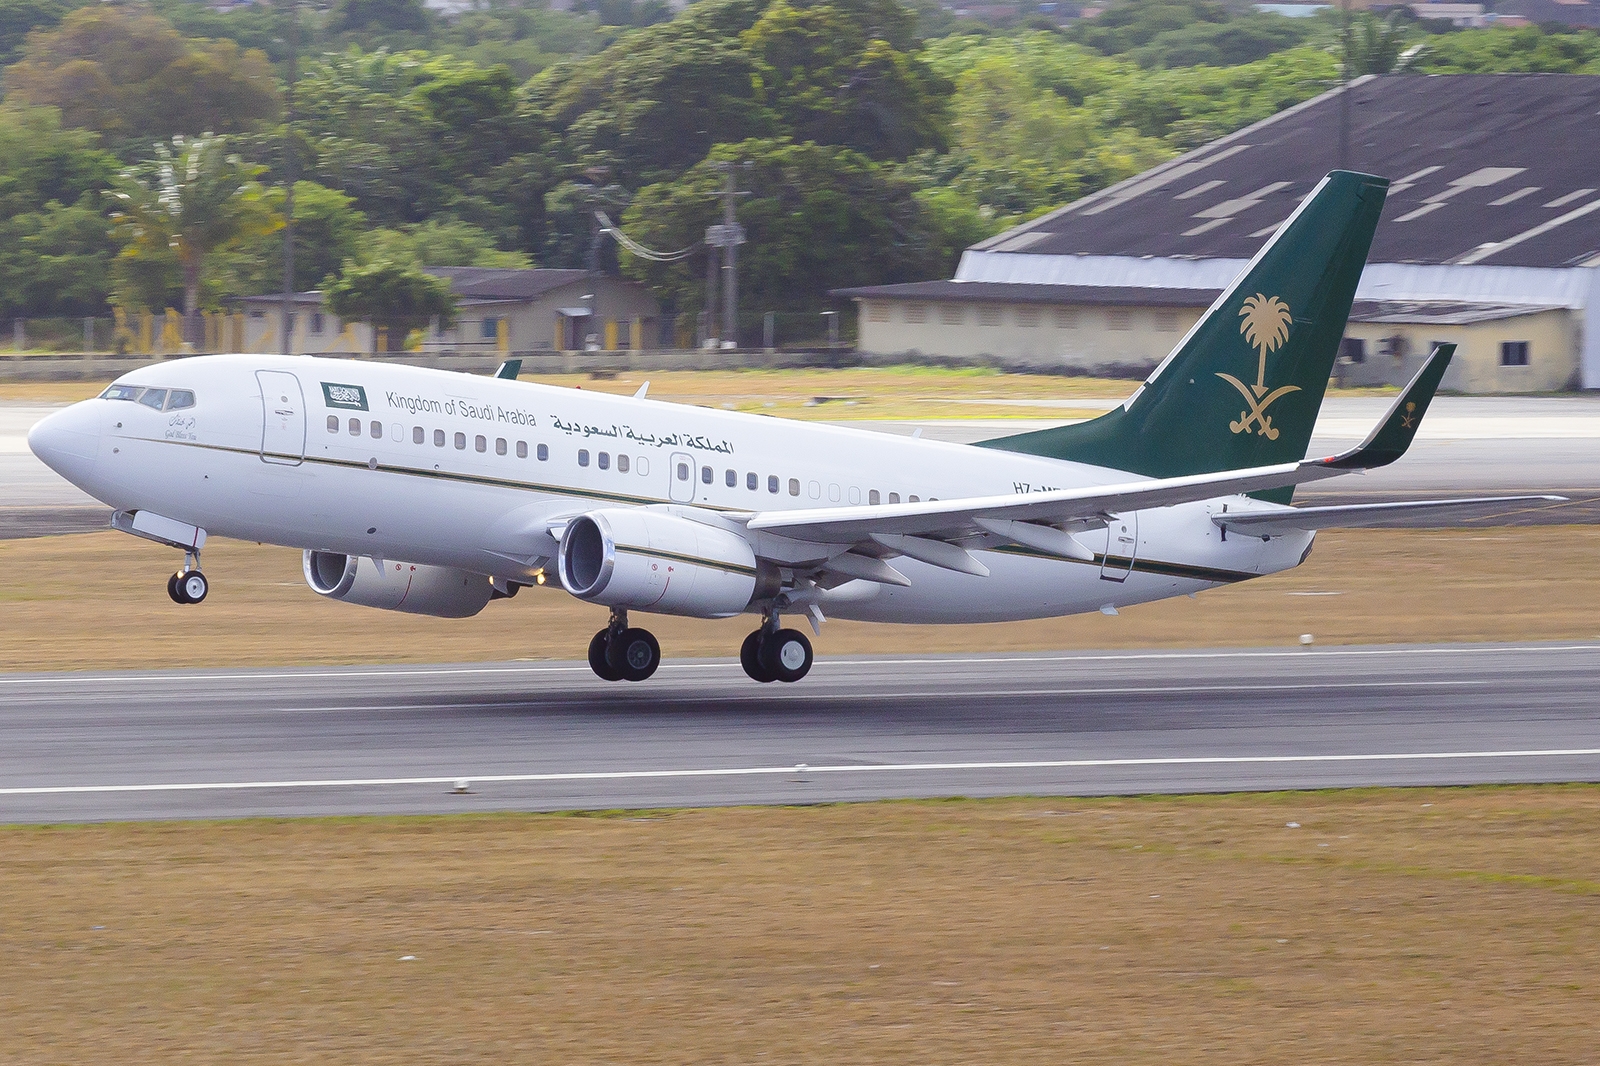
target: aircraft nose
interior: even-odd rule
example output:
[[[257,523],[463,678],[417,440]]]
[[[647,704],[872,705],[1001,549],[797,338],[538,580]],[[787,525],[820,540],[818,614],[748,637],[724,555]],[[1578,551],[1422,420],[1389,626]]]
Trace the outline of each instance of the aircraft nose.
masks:
[[[29,448],[41,461],[69,480],[79,483],[85,470],[98,459],[100,435],[95,416],[96,401],[85,401],[53,413],[34,425],[28,433]]]

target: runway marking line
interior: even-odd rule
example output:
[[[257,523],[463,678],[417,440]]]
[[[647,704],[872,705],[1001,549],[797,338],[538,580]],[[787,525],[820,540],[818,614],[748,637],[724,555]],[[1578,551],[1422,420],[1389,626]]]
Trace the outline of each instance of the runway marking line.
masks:
[[[454,774],[447,776],[276,781],[159,783],[22,787],[0,788],[0,797],[84,794],[347,788],[469,784],[590,782],[825,774],[853,774],[1194,766],[1477,760],[1523,758],[1567,758],[1600,756],[1600,748],[1408,753],[1357,753],[1310,755],[1210,756],[936,763],[752,767],[560,772],[489,775]]]
[[[1584,651],[1600,651],[1600,644],[1546,645],[1518,645],[1514,644],[1403,648],[1322,648],[1314,650],[1295,648],[1208,652],[1136,652],[1124,654],[1055,655],[972,657],[856,659],[817,660],[817,667],[919,665],[1005,664],[1251,658],[1315,658],[1479,654],[1505,652],[1524,654]],[[297,671],[292,668],[267,672],[203,674],[187,673],[150,674],[146,673],[76,675],[68,673],[37,677],[0,677],[0,686],[54,684],[69,680],[75,684],[104,683],[144,683],[168,681],[323,680],[405,677],[445,677],[505,674],[591,673],[586,663],[567,665],[544,664],[523,666],[412,668],[398,665],[386,668],[347,670]],[[662,663],[659,672],[724,668],[731,660],[704,660],[695,662]]]

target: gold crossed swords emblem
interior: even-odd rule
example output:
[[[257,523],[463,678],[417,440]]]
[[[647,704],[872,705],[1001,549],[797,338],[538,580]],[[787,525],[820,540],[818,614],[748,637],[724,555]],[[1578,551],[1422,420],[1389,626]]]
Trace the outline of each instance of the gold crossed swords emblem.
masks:
[[[1236,434],[1247,432],[1254,426],[1257,433],[1272,441],[1278,438],[1280,431],[1273,424],[1267,410],[1271,404],[1284,395],[1300,390],[1300,386],[1288,385],[1269,390],[1264,381],[1266,356],[1286,342],[1292,319],[1288,306],[1277,297],[1267,297],[1259,293],[1245,300],[1239,312],[1242,320],[1240,331],[1258,352],[1258,376],[1255,385],[1248,385],[1230,374],[1220,373],[1216,375],[1235,387],[1249,406],[1236,420],[1229,423],[1230,430]]]

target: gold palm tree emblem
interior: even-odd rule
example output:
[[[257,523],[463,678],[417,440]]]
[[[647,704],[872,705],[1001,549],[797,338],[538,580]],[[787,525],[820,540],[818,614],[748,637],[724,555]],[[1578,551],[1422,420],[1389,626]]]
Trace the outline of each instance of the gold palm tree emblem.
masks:
[[[1259,293],[1245,299],[1239,313],[1243,320],[1240,329],[1247,342],[1258,350],[1258,378],[1253,388],[1258,397],[1265,393],[1265,364],[1267,354],[1282,346],[1287,338],[1292,319],[1288,305],[1276,296],[1267,297]]]

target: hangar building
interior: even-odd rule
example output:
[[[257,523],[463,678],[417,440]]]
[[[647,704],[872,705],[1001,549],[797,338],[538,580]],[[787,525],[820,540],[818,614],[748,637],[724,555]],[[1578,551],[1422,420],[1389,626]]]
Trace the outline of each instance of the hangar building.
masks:
[[[1358,293],[1337,374],[1348,384],[1400,383],[1413,373],[1436,340],[1460,345],[1444,388],[1465,392],[1537,392],[1600,387],[1600,89],[1600,75],[1398,75],[1362,78],[967,249],[952,280],[839,290],[858,303],[860,350],[871,354],[990,360],[1019,367],[1100,373],[1148,369],[1161,360],[1327,171],[1341,167],[1390,176],[1393,183]]]

